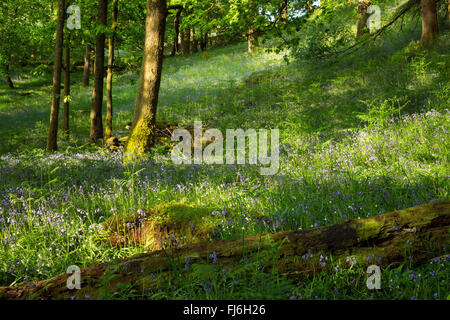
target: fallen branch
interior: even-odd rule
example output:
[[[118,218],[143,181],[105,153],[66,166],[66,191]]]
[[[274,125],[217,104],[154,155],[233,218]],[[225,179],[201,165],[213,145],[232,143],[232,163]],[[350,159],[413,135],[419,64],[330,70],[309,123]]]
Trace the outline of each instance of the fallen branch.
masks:
[[[89,267],[81,271],[81,290],[69,290],[66,285],[68,274],[62,274],[52,279],[15,287],[0,287],[0,299],[69,299],[72,295],[81,300],[87,295],[93,299],[100,297],[102,291],[115,292],[120,287],[119,283],[128,284],[137,289],[147,289],[151,291],[168,285],[169,281],[176,281],[173,270],[174,261],[184,262],[188,256],[193,264],[211,264],[211,254],[214,252],[219,264],[229,270],[241,263],[244,255],[250,262],[261,261],[266,262],[264,271],[271,271],[273,266],[280,275],[296,279],[303,279],[322,269],[319,262],[312,258],[321,254],[333,256],[333,262],[345,267],[349,265],[348,257],[362,266],[374,264],[384,268],[388,265],[405,263],[407,258],[414,265],[425,263],[432,258],[443,254],[443,245],[449,242],[450,212],[450,201],[440,201],[359,220],[351,219],[335,225],[308,230],[297,230],[259,236],[251,236],[235,241],[204,242],[166,250],[162,250],[129,258],[118,263],[102,264]],[[108,287],[103,284],[102,277],[108,269]],[[323,268],[333,268],[329,265]],[[156,281],[153,274],[157,275]]]

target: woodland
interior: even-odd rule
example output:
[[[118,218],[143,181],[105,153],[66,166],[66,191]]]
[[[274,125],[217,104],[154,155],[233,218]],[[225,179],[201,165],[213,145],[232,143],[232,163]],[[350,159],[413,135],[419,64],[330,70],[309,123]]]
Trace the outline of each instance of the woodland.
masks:
[[[450,93],[450,0],[0,0],[0,300],[450,300],[450,172],[449,167]],[[184,161],[173,161],[181,144],[179,132],[185,133]],[[258,155],[252,158],[252,132],[259,133]],[[214,145],[214,163],[200,157]],[[269,155],[276,172],[263,174]],[[238,141],[231,135],[239,131],[245,132],[240,150]]]

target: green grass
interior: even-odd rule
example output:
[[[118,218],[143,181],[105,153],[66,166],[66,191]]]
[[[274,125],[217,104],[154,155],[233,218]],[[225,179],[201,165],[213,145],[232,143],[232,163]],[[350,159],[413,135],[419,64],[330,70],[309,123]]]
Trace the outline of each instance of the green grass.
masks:
[[[219,226],[219,239],[235,239],[245,234],[310,228],[340,222],[348,218],[362,218],[449,197],[449,145],[450,59],[448,54],[450,32],[441,32],[439,45],[430,52],[406,61],[413,45],[403,42],[386,51],[386,42],[376,45],[357,56],[348,57],[335,64],[299,62],[285,65],[281,55],[260,52],[252,56],[245,54],[245,45],[241,44],[193,55],[187,58],[176,57],[165,60],[158,113],[158,119],[188,124],[200,119],[211,128],[279,128],[281,148],[280,171],[276,176],[261,176],[257,167],[220,165],[175,166],[158,151],[145,163],[124,167],[121,153],[110,153],[98,147],[88,146],[89,120],[87,115],[77,115],[76,110],[88,110],[90,106],[90,89],[80,88],[78,73],[74,78],[71,111],[71,138],[66,140],[59,138],[60,153],[44,154],[50,104],[50,76],[15,81],[18,89],[9,91],[4,84],[0,89],[0,286],[53,277],[65,271],[69,265],[86,266],[143,252],[143,248],[124,245],[119,249],[95,240],[105,220],[114,216],[125,216],[172,201],[223,212],[215,221]],[[358,268],[320,275],[303,283],[292,283],[277,275],[258,272],[258,265],[251,265],[253,277],[245,279],[239,269],[227,276],[221,276],[221,268],[212,267],[216,275],[211,279],[187,279],[184,286],[151,297],[132,291],[111,298],[141,297],[152,298],[196,298],[365,299],[446,299],[449,293],[448,258],[438,263],[431,263],[416,269],[405,264],[402,269],[389,268],[383,271],[382,290],[374,292],[365,288],[366,275]],[[115,78],[114,99],[115,103],[114,134],[121,137],[126,135],[125,124],[131,120],[138,81],[137,72],[128,72]],[[263,231],[256,227],[254,213],[269,217]],[[422,275],[415,282],[411,272]]]
[[[221,267],[220,263],[208,265],[191,265],[187,262],[177,270],[180,285],[174,286],[155,294],[149,294],[145,288],[140,291],[117,292],[113,299],[136,297],[150,299],[218,299],[222,300],[233,299],[256,299],[322,300],[326,299],[349,300],[358,299],[387,300],[448,299],[449,261],[441,258],[432,261],[417,268],[412,268],[407,265],[383,267],[380,277],[381,283],[381,290],[372,290],[367,288],[367,282],[368,276],[365,269],[356,265],[346,268],[339,265],[334,265],[333,272],[323,272],[300,282],[289,280],[269,272],[263,272],[262,266],[257,263],[249,263],[243,260],[240,267],[230,270]],[[158,280],[158,274],[154,274],[155,279]],[[247,274],[251,274],[250,279]]]

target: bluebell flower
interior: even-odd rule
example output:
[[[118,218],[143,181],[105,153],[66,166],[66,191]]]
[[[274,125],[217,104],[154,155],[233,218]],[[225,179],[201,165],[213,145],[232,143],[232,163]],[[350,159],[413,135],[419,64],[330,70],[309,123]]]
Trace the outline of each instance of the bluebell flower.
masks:
[[[188,271],[190,266],[190,259],[191,259],[190,257],[186,257],[185,264],[185,270]]]
[[[414,281],[412,282],[417,282],[417,276],[414,272],[410,272],[412,273],[409,273],[408,277],[412,280]]]
[[[307,253],[302,256],[303,259],[309,259],[312,255],[310,248]]]
[[[209,255],[209,258],[212,259],[214,264],[217,263],[218,259],[216,252],[214,251],[213,253]]]

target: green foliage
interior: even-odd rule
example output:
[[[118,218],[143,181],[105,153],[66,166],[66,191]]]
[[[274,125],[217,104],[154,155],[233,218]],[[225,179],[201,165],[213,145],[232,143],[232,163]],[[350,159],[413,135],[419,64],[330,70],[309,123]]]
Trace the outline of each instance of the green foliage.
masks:
[[[307,17],[301,29],[296,32],[294,36],[301,40],[297,42],[291,42],[292,48],[291,54],[296,58],[309,59],[317,59],[321,57],[327,56],[337,51],[344,49],[353,43],[354,35],[353,26],[347,21],[354,21],[354,4],[341,1],[332,5],[328,2],[322,7],[314,13]]]
[[[358,118],[366,122],[371,126],[378,125],[383,126],[387,124],[389,120],[393,121],[396,116],[398,120],[401,116],[401,110],[408,104],[401,105],[401,100],[396,97],[384,100],[381,103],[376,100],[372,101],[363,101],[366,105],[369,110],[365,113],[361,113],[357,115]]]

